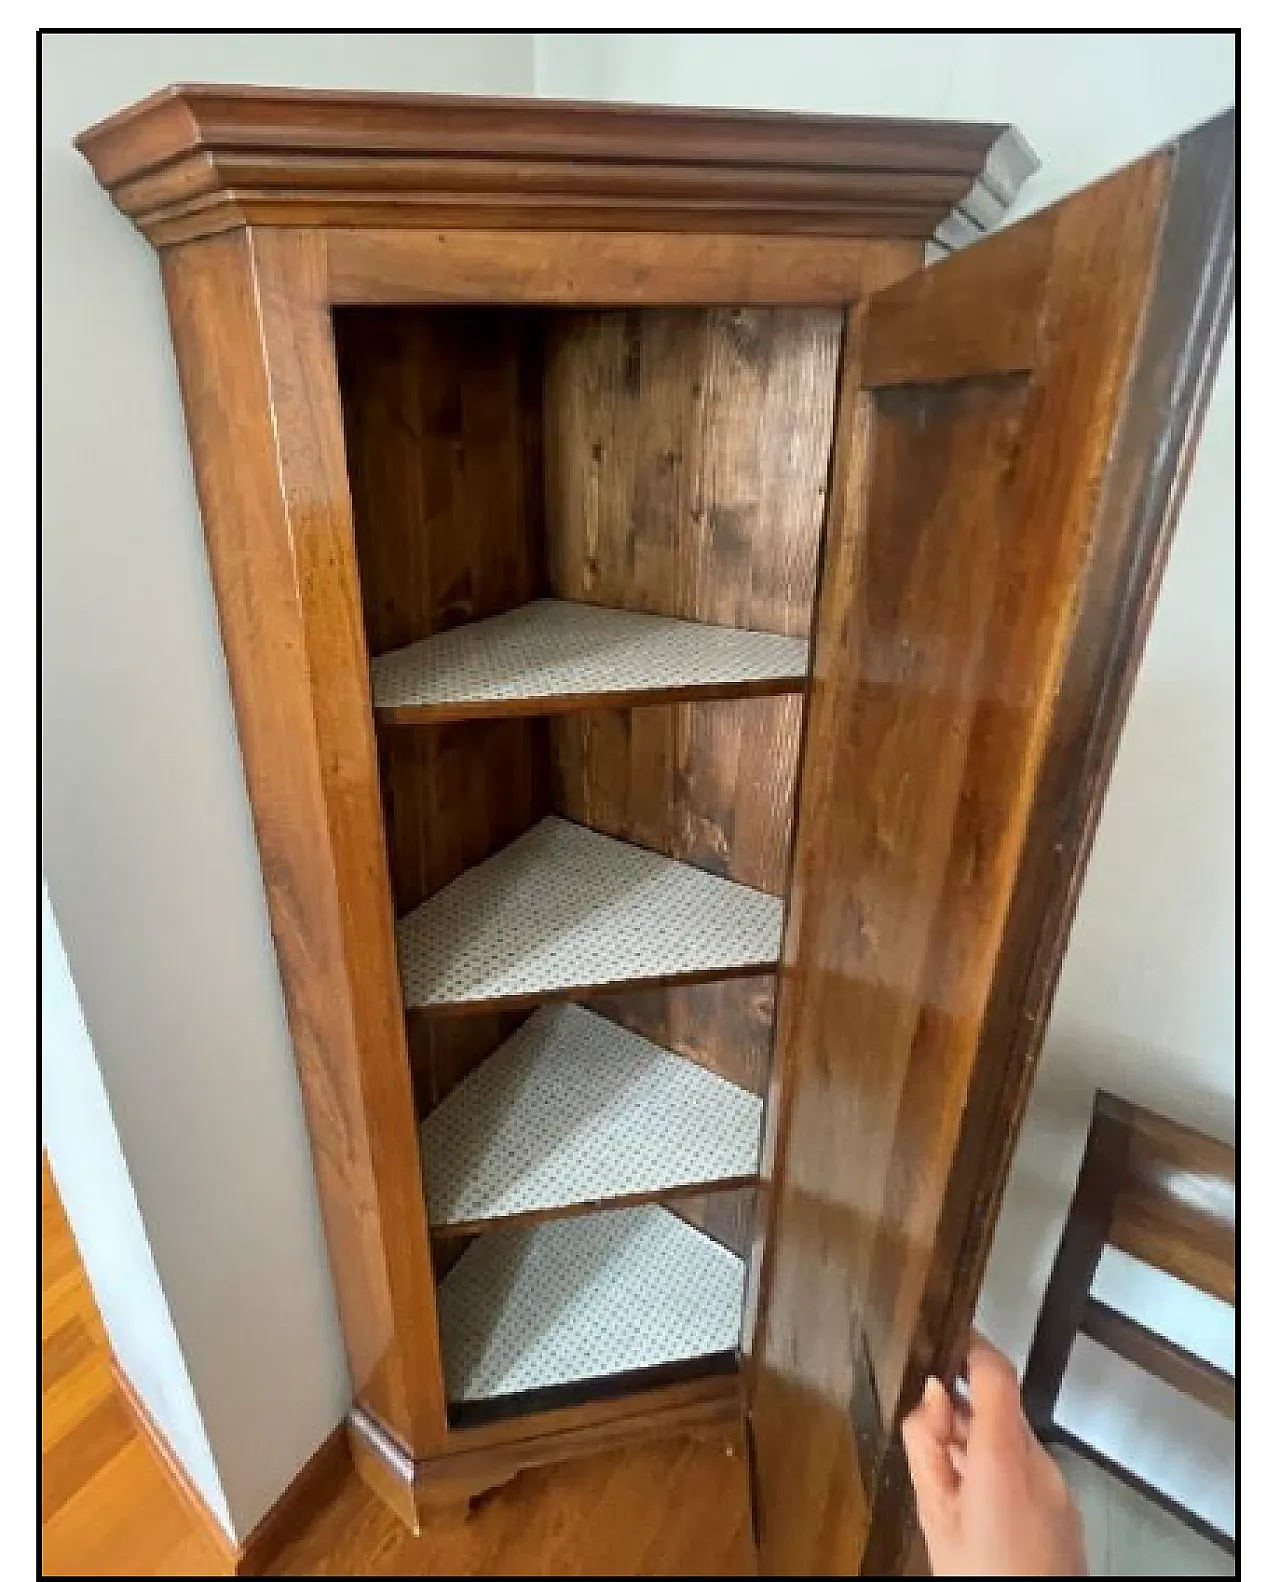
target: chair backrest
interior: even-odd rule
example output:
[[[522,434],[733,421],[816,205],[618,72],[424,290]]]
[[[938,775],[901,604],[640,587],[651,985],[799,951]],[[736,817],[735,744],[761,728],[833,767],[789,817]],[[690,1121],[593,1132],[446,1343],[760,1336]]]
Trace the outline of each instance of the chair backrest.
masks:
[[[1235,1378],[1091,1295],[1091,1287],[1103,1249],[1110,1245],[1234,1306],[1236,1299],[1236,1156],[1231,1147],[1105,1092],[1098,1092],[1073,1200],[1046,1290],[1023,1381],[1024,1407],[1033,1429],[1045,1442],[1060,1441],[1103,1465],[1214,1540],[1232,1546],[1223,1535],[1059,1427],[1054,1413],[1075,1338],[1082,1334],[1222,1414],[1235,1417]]]

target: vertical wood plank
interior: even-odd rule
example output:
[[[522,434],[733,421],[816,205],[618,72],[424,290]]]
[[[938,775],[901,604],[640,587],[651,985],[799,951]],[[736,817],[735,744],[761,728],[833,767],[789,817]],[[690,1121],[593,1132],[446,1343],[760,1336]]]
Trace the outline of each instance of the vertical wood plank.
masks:
[[[431,1272],[394,942],[338,386],[325,294],[324,240],[316,234],[283,231],[213,239],[166,253],[163,270],[201,507],[272,922],[309,1125],[330,1253],[356,1396],[406,1447],[418,1453],[443,1442],[445,1423]]]

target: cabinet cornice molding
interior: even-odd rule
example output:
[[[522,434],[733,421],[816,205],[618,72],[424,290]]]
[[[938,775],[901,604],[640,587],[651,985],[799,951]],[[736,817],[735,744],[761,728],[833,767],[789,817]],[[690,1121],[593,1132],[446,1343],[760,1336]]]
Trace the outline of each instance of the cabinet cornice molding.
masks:
[[[952,249],[994,227],[1039,161],[1013,127],[991,124],[529,100],[207,85],[171,86],[87,130],[75,141],[115,203],[158,248],[250,225],[405,228],[496,228],[782,234],[933,239]]]

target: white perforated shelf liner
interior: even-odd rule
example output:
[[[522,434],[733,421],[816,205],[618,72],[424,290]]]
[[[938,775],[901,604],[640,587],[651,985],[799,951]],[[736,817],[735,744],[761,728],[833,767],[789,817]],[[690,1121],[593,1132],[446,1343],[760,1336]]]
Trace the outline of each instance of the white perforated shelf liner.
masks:
[[[543,1223],[528,1230],[510,1226],[480,1235],[444,1279],[438,1293],[446,1388],[451,1403],[483,1400],[733,1350],[739,1345],[744,1264],[725,1248],[658,1206],[644,1206]]]
[[[758,1168],[762,1100],[721,1077],[579,1006],[563,1004],[540,1009],[444,1099],[425,1121],[421,1133],[423,1168],[432,1225],[460,1224],[693,1184],[753,1176]]]
[[[491,858],[469,870],[401,920],[397,930],[403,990],[409,1008],[533,997],[568,989],[776,964],[781,946],[782,900],[558,818],[547,818]]]
[[[554,696],[603,694],[769,682],[803,681],[807,671],[806,639],[716,626],[564,601],[539,600],[501,615],[453,629],[377,658],[372,665],[373,700],[378,708],[446,708],[534,701]]]

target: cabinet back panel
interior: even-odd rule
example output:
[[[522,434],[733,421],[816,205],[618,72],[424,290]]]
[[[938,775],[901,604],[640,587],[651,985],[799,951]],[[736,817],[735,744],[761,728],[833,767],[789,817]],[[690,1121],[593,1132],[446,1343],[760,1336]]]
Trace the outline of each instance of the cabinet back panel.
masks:
[[[544,459],[548,572],[554,595],[693,620],[803,636],[811,629],[843,324],[840,311],[787,308],[663,308],[564,314],[549,322],[546,355]],[[552,807],[566,817],[777,895],[787,890],[803,701],[794,696],[595,712],[550,720]],[[757,1091],[766,1083],[772,1042],[773,980],[757,979],[628,995],[596,1009]]]
[[[746,1259],[750,1252],[755,1223],[757,1188],[749,1186],[684,1198],[666,1205],[668,1210],[705,1233],[741,1258]]]
[[[520,309],[397,307],[335,310],[334,319],[363,606],[371,656],[546,595],[793,635],[808,635],[813,609],[843,323],[839,310],[782,308],[540,312]],[[378,735],[388,851],[396,913],[402,915],[551,811],[777,895],[786,892],[803,700],[788,696],[413,728],[383,728]],[[599,1010],[757,1092],[765,1088],[772,1036],[772,977],[612,996]],[[442,1021],[409,1018],[419,1113],[425,1113],[519,1024],[518,1015]]]
[[[591,1010],[711,1070],[746,1089],[763,1096],[767,1089],[774,1023],[775,977],[766,975],[597,995],[583,1001]]]
[[[501,613],[545,591],[540,470],[540,322],[538,314],[485,309],[345,309],[333,315],[364,615],[372,657],[457,625]]]
[[[799,635],[809,632],[829,461],[842,317],[837,310],[693,308],[567,313],[550,322],[546,354],[545,419],[546,522],[551,590],[555,595],[686,619]]]

